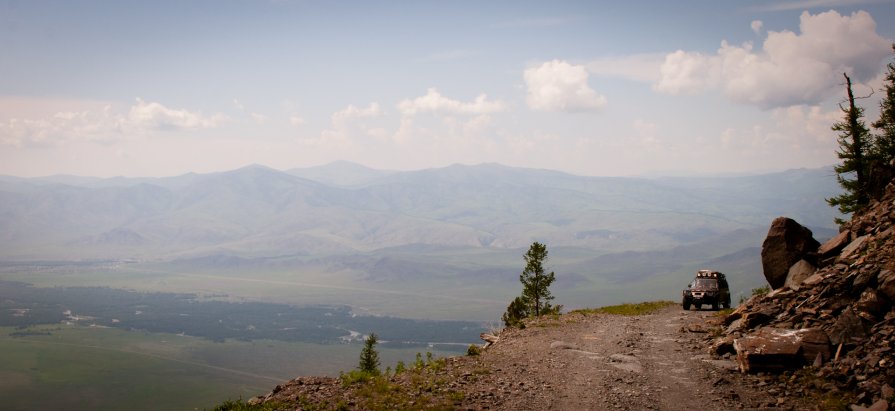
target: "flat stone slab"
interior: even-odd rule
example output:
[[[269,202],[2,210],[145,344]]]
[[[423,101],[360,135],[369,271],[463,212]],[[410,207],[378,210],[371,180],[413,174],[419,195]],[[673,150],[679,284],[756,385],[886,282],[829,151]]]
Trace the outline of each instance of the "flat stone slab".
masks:
[[[821,330],[816,328],[798,329],[763,328],[756,334],[747,336],[734,340],[734,347],[737,353],[737,362],[741,371],[745,373],[766,371],[777,372],[785,370],[798,368],[806,364],[810,364],[819,354],[823,360],[830,357],[830,342],[826,334]]]

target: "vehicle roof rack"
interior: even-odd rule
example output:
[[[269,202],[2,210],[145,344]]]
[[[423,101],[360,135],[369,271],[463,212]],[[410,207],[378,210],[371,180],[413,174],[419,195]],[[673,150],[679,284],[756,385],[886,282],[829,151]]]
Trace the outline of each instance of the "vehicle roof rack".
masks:
[[[724,274],[720,272],[712,270],[704,269],[702,270],[698,270],[697,273],[697,278],[724,278]]]

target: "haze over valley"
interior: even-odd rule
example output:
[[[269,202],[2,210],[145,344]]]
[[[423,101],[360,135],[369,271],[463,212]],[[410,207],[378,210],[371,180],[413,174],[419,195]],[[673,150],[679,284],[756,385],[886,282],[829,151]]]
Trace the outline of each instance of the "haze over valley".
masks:
[[[553,291],[558,303],[570,309],[653,299],[675,300],[696,269],[710,267],[727,272],[735,301],[764,283],[758,250],[769,220],[783,213],[807,224],[819,239],[835,234],[834,213],[822,200],[838,192],[831,168],[805,169],[738,177],[605,178],[487,164],[406,171],[375,170],[343,161],[324,166],[280,171],[258,165],[225,172],[164,178],[0,177],[0,332],[0,347],[16,360],[4,369],[0,391],[18,392],[13,408],[55,408],[90,397],[91,408],[114,408],[152,392],[163,392],[165,401],[142,401],[133,409],[215,403],[238,392],[249,398],[274,383],[304,374],[335,375],[353,366],[362,336],[375,331],[383,340],[381,351],[385,363],[410,362],[419,351],[457,356],[483,332],[496,328],[507,301],[518,293],[523,250],[534,240],[550,244],[549,268],[558,275]],[[125,389],[107,371],[138,377]]]
[[[557,296],[568,307],[618,303],[635,298],[675,299],[677,289],[698,266],[727,266],[740,294],[761,283],[758,247],[770,220],[783,213],[805,223],[823,237],[833,234],[835,212],[822,200],[838,192],[830,169],[806,169],[743,177],[635,178],[599,178],[489,164],[401,172],[370,169],[344,161],[325,166],[281,171],[261,166],[251,166],[227,172],[163,178],[101,179],[59,176],[27,179],[5,178],[2,183],[2,256],[7,278],[40,284],[109,286],[148,291],[194,292],[232,299],[298,304],[345,304],[373,314],[435,319],[497,320],[516,287],[522,252],[533,240],[550,244],[552,268],[558,273]]]

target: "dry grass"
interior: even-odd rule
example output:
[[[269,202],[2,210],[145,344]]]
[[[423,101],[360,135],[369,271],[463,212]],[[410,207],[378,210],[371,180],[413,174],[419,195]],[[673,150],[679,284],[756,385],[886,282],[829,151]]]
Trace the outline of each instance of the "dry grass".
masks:
[[[667,301],[654,301],[650,302],[632,303],[596,308],[591,308],[575,310],[570,313],[591,314],[607,314],[633,316],[649,314],[669,306],[677,305],[677,302]]]

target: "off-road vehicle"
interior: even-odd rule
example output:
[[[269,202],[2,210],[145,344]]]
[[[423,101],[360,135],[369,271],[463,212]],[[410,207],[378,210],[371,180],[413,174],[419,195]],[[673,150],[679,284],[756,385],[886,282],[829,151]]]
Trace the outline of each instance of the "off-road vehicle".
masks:
[[[720,305],[724,308],[730,308],[731,302],[731,298],[728,284],[724,274],[713,270],[700,270],[696,274],[696,278],[683,291],[683,298],[682,305],[684,310],[689,310],[692,305],[699,309],[704,305],[711,305],[713,310],[718,310]]]

